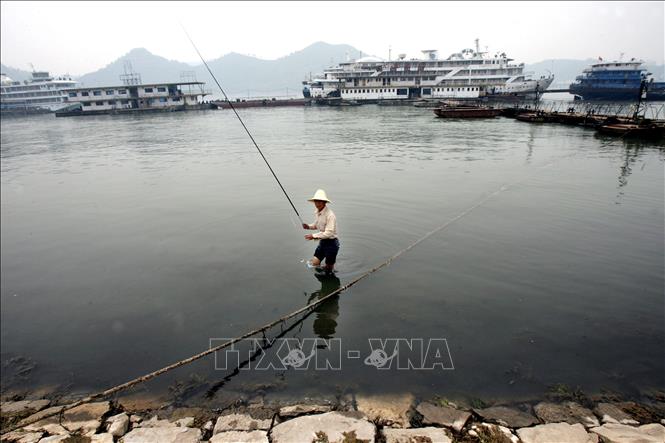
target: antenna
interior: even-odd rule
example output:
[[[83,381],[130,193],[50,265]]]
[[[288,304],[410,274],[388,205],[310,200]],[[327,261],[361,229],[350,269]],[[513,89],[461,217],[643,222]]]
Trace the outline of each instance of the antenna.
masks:
[[[124,64],[124,74],[120,75],[120,79],[125,86],[133,86],[141,84],[141,78],[140,74],[134,72],[132,66],[131,61],[125,59]]]
[[[477,38],[476,37],[475,42],[476,53],[479,53],[480,52],[479,47],[479,39]]]
[[[389,52],[388,61],[391,61],[391,45],[389,45]]]
[[[34,71],[35,73],[35,69],[32,63],[31,62],[27,64],[31,67],[33,73]]]

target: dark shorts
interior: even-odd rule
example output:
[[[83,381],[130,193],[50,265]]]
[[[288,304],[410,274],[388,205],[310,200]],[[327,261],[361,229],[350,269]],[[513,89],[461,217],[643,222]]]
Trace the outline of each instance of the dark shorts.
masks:
[[[331,265],[335,264],[340,245],[338,239],[321,239],[313,255],[321,261],[325,258],[326,264]]]

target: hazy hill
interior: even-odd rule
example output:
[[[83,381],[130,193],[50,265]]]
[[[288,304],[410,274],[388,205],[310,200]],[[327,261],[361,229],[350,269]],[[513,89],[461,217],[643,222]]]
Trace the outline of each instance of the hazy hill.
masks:
[[[124,61],[130,61],[134,72],[140,73],[142,82],[163,82],[180,80],[181,71],[190,71],[194,68],[185,63],[170,60],[153,54],[143,48],[136,48],[104,67],[96,71],[81,76],[78,80],[83,86],[104,86],[121,85],[120,75],[124,74],[125,68]]]
[[[6,75],[15,81],[20,81],[27,80],[32,78],[31,72],[18,69],[7,66],[3,64],[0,64],[1,73]]]
[[[229,95],[247,95],[248,89],[252,96],[285,92],[289,88],[289,94],[299,92],[302,88],[301,82],[311,71],[313,75],[320,72],[325,68],[345,60],[347,54],[352,57],[357,57],[359,51],[348,45],[335,45],[319,42],[277,60],[264,60],[249,56],[233,53],[227,54],[222,57],[208,61],[209,66]],[[134,71],[140,73],[143,82],[179,81],[184,71],[194,71],[197,80],[207,82],[207,89],[213,89],[213,80],[203,65],[193,66],[181,62],[169,60],[151,53],[145,49],[139,48],[131,51],[100,70],[83,75],[79,80],[85,86],[115,85],[120,83],[119,76],[124,73],[124,60],[130,60]]]

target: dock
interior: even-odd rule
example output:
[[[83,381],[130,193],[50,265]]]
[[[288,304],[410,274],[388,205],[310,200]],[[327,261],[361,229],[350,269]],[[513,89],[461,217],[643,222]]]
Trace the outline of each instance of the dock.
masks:
[[[294,98],[288,99],[266,98],[262,99],[250,99],[246,100],[237,99],[231,102],[234,108],[249,108],[272,107],[299,106],[306,106],[310,104],[310,99],[301,98],[303,99]],[[222,109],[230,109],[231,107],[227,101],[223,100],[216,100],[211,103]]]

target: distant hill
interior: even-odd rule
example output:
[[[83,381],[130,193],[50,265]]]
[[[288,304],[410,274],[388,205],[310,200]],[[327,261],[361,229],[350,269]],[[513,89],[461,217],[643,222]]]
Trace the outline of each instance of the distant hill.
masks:
[[[110,86],[122,84],[120,77],[125,71],[124,61],[130,61],[134,72],[140,73],[142,82],[164,82],[180,80],[180,74],[184,71],[191,71],[192,67],[185,63],[174,61],[155,55],[143,48],[136,48],[104,67],[96,71],[81,76],[78,80],[83,86]]]
[[[310,72],[314,75],[330,65],[334,65],[345,60],[347,54],[353,58],[359,54],[358,50],[348,45],[333,45],[322,42],[317,42],[301,50],[275,60],[264,60],[231,52],[219,58],[207,61],[212,71],[229,95],[246,96],[249,90],[251,96],[285,94],[288,88],[290,94],[298,93],[302,88],[301,82]],[[197,66],[181,62],[169,60],[151,53],[147,49],[139,48],[131,51],[100,70],[84,75],[78,79],[84,86],[120,85],[120,75],[124,73],[124,62],[129,59],[135,72],[140,73],[142,82],[156,82],[179,81],[184,71],[194,71],[197,80],[207,82],[207,89],[213,89],[213,81],[206,69],[201,64]]]
[[[18,69],[7,66],[3,64],[0,64],[1,73],[6,75],[15,81],[23,81],[32,78],[31,72]]]

